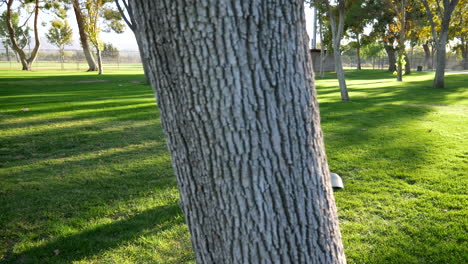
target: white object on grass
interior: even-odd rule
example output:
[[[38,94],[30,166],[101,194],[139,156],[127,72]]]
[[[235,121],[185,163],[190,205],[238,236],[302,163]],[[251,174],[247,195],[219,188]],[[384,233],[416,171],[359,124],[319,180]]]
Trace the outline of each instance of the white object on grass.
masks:
[[[343,182],[341,178],[338,174],[330,172],[331,180],[331,184],[333,188],[344,188],[344,186]]]

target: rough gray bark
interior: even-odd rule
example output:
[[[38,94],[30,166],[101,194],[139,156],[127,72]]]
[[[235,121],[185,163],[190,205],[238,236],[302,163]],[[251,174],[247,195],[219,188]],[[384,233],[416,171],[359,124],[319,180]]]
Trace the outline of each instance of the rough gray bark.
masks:
[[[341,40],[343,36],[344,30],[345,8],[345,0],[338,0],[338,25],[336,22],[335,15],[331,6],[328,0],[321,0],[326,6],[328,11],[328,15],[330,22],[332,34],[332,38],[334,53],[335,65],[335,69],[339,83],[341,96],[342,101],[349,101],[349,97],[343,68],[342,64],[341,53]]]
[[[34,13],[34,21],[33,23],[34,27],[34,31],[35,45],[28,58],[23,49],[25,47],[21,48],[17,40],[16,33],[13,26],[11,19],[12,12],[12,8],[14,0],[8,0],[7,5],[6,22],[10,40],[13,48],[18,56],[20,61],[22,65],[22,70],[31,70],[32,65],[37,57],[38,51],[40,47],[40,41],[38,29],[39,4],[39,0],[35,0]]]
[[[385,50],[387,54],[389,65],[388,71],[391,72],[395,72],[396,70],[396,61],[395,50],[392,46],[388,45],[384,45]]]
[[[157,99],[180,192],[181,204],[190,232],[197,263],[346,263],[343,250],[325,154],[306,36],[303,0],[284,2],[268,0],[220,0],[186,1],[162,0],[158,1],[132,0],[132,4],[139,32],[138,36],[143,44],[151,76],[150,80]]]
[[[445,78],[446,51],[446,47],[448,38],[449,28],[452,12],[453,12],[459,0],[442,0],[443,8],[439,5],[436,13],[434,14],[438,14],[441,21],[440,31],[438,33],[434,21],[433,14],[427,0],[422,0],[424,6],[430,23],[433,37],[435,43],[436,53],[436,72],[433,84],[433,88],[445,88],[444,76]]]
[[[88,71],[97,71],[98,67],[95,60],[88,42],[88,38],[85,30],[85,26],[83,16],[79,2],[79,0],[72,0],[72,3],[79,31],[80,40],[84,55],[88,64]]]

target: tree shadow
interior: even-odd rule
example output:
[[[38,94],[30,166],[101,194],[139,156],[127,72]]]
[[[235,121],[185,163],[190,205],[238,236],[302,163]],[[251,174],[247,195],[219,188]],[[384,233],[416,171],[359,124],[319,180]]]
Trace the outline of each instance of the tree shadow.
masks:
[[[107,224],[101,225],[94,229],[58,238],[39,246],[26,249],[16,254],[13,254],[5,258],[5,263],[68,263],[101,254],[107,251],[124,245],[129,241],[135,240],[142,236],[154,236],[177,225],[183,224],[183,218],[180,210],[177,204],[170,204],[146,210],[135,215],[129,216]]]

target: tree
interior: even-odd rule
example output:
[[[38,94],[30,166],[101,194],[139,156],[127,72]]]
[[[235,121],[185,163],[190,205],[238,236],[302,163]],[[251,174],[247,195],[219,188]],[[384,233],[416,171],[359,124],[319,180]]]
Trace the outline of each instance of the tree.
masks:
[[[120,53],[119,50],[110,43],[104,43],[103,48],[102,55],[103,57],[112,58],[118,58]]]
[[[12,12],[11,17],[11,23],[17,36],[17,40],[20,48],[23,49],[26,47],[31,40],[30,31],[31,31],[30,27],[25,24],[21,26],[19,24],[20,16],[21,16],[20,12]],[[12,48],[12,44],[9,33],[7,25],[7,13],[5,10],[0,17],[0,37],[2,37],[2,43],[4,47],[6,52],[7,60],[10,61],[10,57],[9,52],[10,48]],[[13,50],[16,55],[16,52],[13,48]]]
[[[345,23],[345,32],[347,36],[354,40],[349,43],[352,48],[356,49],[357,63],[357,70],[361,70],[361,49],[364,43],[362,43],[365,38],[363,35],[364,33],[364,29],[369,22],[374,19],[373,12],[374,8],[373,1],[368,2],[364,0],[353,0],[347,2],[348,6],[346,14]]]
[[[71,0],[76,19],[77,22],[80,39],[80,41],[86,60],[88,64],[88,71],[97,71],[98,67],[96,63],[92,52],[89,46],[88,40],[88,36],[85,29],[85,20],[79,0]]]
[[[345,79],[341,56],[341,42],[344,32],[345,8],[345,0],[338,0],[338,5],[336,6],[338,13],[338,17],[335,16],[335,8],[330,4],[329,0],[317,0],[321,3],[326,7],[331,28],[333,47],[335,63],[335,69],[339,83],[341,96],[342,101],[349,101],[349,97]]]
[[[124,29],[124,24],[120,23],[122,18],[119,12],[110,7],[106,4],[114,2],[111,0],[86,0],[85,4],[86,10],[86,16],[84,16],[85,26],[85,32],[87,33],[89,40],[96,50],[98,62],[98,75],[103,73],[102,61],[102,57],[101,53],[104,47],[100,35],[101,31],[108,32],[113,31],[117,33],[123,33]],[[106,23],[102,23],[103,20]]]
[[[13,21],[14,13],[12,9],[15,0],[7,0],[6,5],[7,3],[7,9],[5,18],[9,36],[12,46],[15,51],[18,55],[20,59],[22,66],[22,70],[31,70],[32,65],[35,60],[37,56],[40,45],[40,42],[38,28],[39,2],[39,0],[35,0],[34,3],[33,14],[34,12],[34,33],[35,45],[28,58],[24,50],[25,46],[21,46],[21,45],[18,39],[18,32],[15,31],[15,27]]]
[[[65,45],[72,43],[72,39],[73,33],[72,29],[67,20],[55,19],[51,21],[51,27],[46,35],[46,37],[50,43],[58,47],[60,51],[60,57],[62,71],[64,68],[64,51]]]
[[[345,263],[323,142],[306,34],[303,0],[284,2],[264,0],[224,0],[184,1],[162,0],[158,1],[132,0],[131,4],[136,22],[141,31],[138,35],[148,57],[151,84],[156,95],[180,192],[181,204],[189,228],[196,257],[198,263]]]
[[[458,5],[458,8],[455,9],[452,15],[453,19],[450,26],[449,31],[449,38],[457,41],[457,44],[453,47],[455,51],[461,55],[462,61],[461,65],[462,69],[468,69],[468,0],[461,0]]]
[[[131,5],[129,5],[128,0],[115,0],[116,5],[121,15],[121,16],[129,28],[131,29],[134,34],[136,38],[140,56],[142,61],[145,76],[147,84],[148,83],[150,83],[149,78],[150,78],[149,71],[147,68],[148,63],[144,63],[145,60],[147,60],[146,55],[145,57],[144,51],[143,44],[139,42],[140,38],[136,36],[138,35],[140,31],[137,27],[139,26],[138,25],[135,21]]]
[[[435,0],[429,4],[428,0],[421,0],[426,10],[427,14],[431,27],[433,38],[435,43],[436,57],[436,72],[433,84],[433,88],[444,88],[445,84],[444,82],[446,57],[446,47],[448,39],[449,27],[452,14],[459,0],[442,0],[442,7],[439,2],[440,1]],[[438,32],[435,22],[435,18],[441,21],[440,25],[440,29]]]

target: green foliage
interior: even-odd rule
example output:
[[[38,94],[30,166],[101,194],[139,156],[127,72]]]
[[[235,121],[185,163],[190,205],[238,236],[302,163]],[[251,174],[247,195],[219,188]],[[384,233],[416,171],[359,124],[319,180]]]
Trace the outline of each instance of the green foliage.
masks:
[[[30,27],[26,25],[20,27],[19,22],[21,14],[20,12],[12,12],[11,19],[12,24],[17,38],[18,43],[21,49],[27,45],[31,39],[31,31]],[[7,26],[6,17],[7,11],[4,11],[0,16],[0,36],[2,39],[2,44],[5,46],[10,46],[11,42]]]
[[[46,33],[46,37],[50,43],[58,47],[62,50],[63,50],[64,46],[68,44],[71,44],[73,40],[72,39],[73,33],[72,29],[67,20],[66,20],[55,19],[50,22],[51,26],[47,34]]]
[[[100,37],[101,31],[108,32],[113,31],[117,33],[123,33],[125,28],[125,24],[123,23],[122,18],[120,14],[117,10],[110,6],[113,2],[112,0],[86,0],[85,5],[84,11],[85,23],[85,30],[87,33],[90,41],[96,49],[104,50],[104,46]]]
[[[119,56],[119,50],[110,43],[104,43],[103,48],[102,56],[104,57],[113,58],[118,58]]]
[[[135,82],[145,82],[141,72],[115,72],[105,76],[79,72],[28,72],[2,71],[0,82],[0,165],[0,258],[3,263],[166,263],[195,263],[186,226],[178,205],[179,197],[159,115],[151,88]],[[386,72],[364,70],[347,72],[348,83],[353,91],[353,103],[340,103],[336,77],[330,75],[316,82],[325,141],[330,169],[343,177],[345,188],[335,194],[348,263],[419,264],[468,263],[466,233],[468,203],[466,149],[468,94],[466,75],[448,75],[446,90],[430,89],[433,73],[417,73],[407,77],[403,83],[397,82]]]

